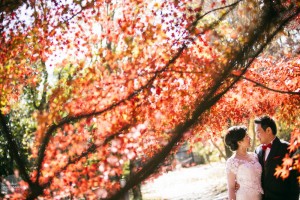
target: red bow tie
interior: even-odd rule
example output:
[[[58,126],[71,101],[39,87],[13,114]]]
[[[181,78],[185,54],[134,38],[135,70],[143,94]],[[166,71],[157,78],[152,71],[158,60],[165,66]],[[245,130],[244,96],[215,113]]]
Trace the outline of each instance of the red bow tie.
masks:
[[[267,148],[271,148],[272,146],[272,144],[270,142],[268,145],[264,145],[266,144],[262,145],[262,149],[265,151]]]

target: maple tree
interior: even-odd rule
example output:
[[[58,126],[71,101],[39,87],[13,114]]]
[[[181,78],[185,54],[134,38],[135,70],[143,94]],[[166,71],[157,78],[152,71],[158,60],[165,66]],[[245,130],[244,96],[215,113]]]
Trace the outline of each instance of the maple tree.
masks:
[[[25,194],[15,194],[15,198],[33,199],[40,197],[51,199],[55,196],[67,195],[82,198],[104,198],[117,199],[127,191],[158,171],[160,163],[186,139],[198,141],[219,135],[229,119],[239,123],[254,115],[269,113],[299,126],[299,55],[295,53],[287,55],[283,59],[262,54],[266,49],[283,31],[299,24],[299,3],[295,1],[202,1],[198,0],[170,1],[89,1],[18,1],[16,5],[11,1],[3,1],[8,5],[0,10],[1,31],[0,62],[0,121],[1,135],[7,142],[10,155],[16,163],[28,188]],[[27,111],[33,124],[25,123],[26,136],[19,130],[20,138],[13,134],[13,129],[22,115],[7,116],[23,108],[25,104],[31,108]],[[142,165],[131,173],[123,187],[119,186],[125,164],[138,159]],[[299,129],[295,128],[292,137],[291,151],[298,148]],[[286,158],[283,164],[300,169],[299,162],[291,162],[290,158]],[[18,140],[27,138],[25,147],[19,144]],[[24,149],[30,152],[28,156],[23,156]],[[282,78],[278,80],[279,72]]]

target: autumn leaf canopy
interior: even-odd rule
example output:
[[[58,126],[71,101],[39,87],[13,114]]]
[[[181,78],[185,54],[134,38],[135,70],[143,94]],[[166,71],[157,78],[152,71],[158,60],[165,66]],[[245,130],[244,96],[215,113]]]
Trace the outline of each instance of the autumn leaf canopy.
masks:
[[[109,198],[114,199],[152,175],[160,172],[160,164],[185,141],[202,141],[212,137],[221,137],[229,123],[247,123],[248,119],[265,113],[292,125],[290,151],[295,151],[299,147],[300,73],[299,38],[300,6],[298,1],[229,0],[215,1],[189,0],[177,1],[134,1],[130,0],[116,1],[25,1],[9,1],[1,1],[0,18],[0,134],[8,143],[9,152],[20,171],[28,188],[22,198],[34,199],[38,197],[49,199],[70,195],[77,198]],[[126,185],[121,188],[120,181],[129,162],[139,162],[140,166],[127,178]],[[290,166],[300,170],[299,157],[287,158],[278,173],[283,175]],[[31,129],[28,122],[16,134],[13,127],[20,126],[21,111],[27,113]],[[26,139],[25,145],[19,145],[22,139]],[[15,198],[21,198],[16,193]]]

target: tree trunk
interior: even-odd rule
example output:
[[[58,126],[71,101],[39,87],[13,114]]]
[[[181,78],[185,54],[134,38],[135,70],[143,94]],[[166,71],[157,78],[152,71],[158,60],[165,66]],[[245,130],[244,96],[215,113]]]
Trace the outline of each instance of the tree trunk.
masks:
[[[252,135],[251,139],[252,139],[251,143],[252,141],[252,145],[250,151],[253,152],[254,152],[254,151],[256,147],[256,135],[254,129],[254,120],[252,117],[250,120],[249,118],[249,123],[248,132],[251,137]]]
[[[141,184],[137,184],[136,186],[132,188],[133,198],[135,200],[142,200]],[[136,167],[137,168],[139,163],[133,162],[135,161],[130,161],[130,173],[134,172],[133,173],[136,171]]]
[[[212,138],[211,141],[215,148],[217,148],[217,149],[222,157],[225,159],[227,158],[227,154],[226,156],[224,153],[220,148],[213,140]]]

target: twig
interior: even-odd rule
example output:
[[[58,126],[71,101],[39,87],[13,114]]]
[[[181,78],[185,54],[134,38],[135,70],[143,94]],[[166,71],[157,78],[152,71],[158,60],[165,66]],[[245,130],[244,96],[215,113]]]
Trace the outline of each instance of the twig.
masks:
[[[261,87],[270,91],[279,93],[284,94],[299,95],[300,95],[300,92],[286,91],[277,89],[271,88],[263,84],[258,82],[258,81],[253,80],[244,76],[241,76],[240,78],[248,81],[253,83],[257,86]],[[237,75],[233,75],[231,76],[235,76]]]

